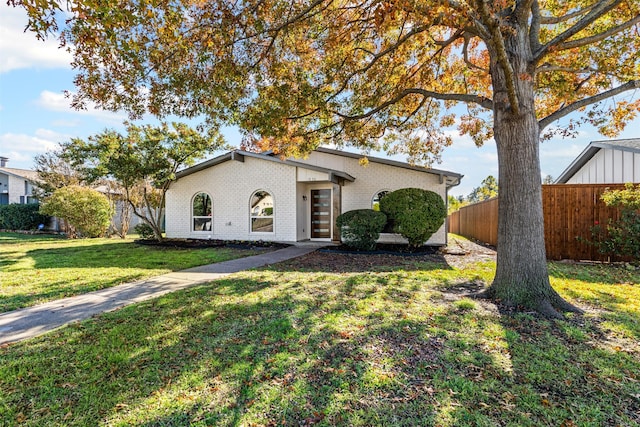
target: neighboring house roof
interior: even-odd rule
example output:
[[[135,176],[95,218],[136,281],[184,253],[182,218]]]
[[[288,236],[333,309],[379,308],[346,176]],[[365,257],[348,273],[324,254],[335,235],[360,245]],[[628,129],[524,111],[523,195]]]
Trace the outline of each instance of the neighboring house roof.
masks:
[[[38,182],[38,176],[37,172],[30,170],[20,169],[14,168],[0,167],[0,173],[5,173],[16,177],[25,179],[32,182]]]
[[[340,178],[350,182],[355,181],[355,177],[345,172],[326,168],[289,159],[283,160],[276,156],[270,151],[262,153],[256,153],[239,150],[235,150],[178,172],[175,177],[178,179],[230,160],[243,161],[245,156],[273,162],[283,163],[288,165],[305,169],[328,173],[332,177]],[[448,187],[458,185],[463,175],[451,172],[411,165],[406,163],[385,159],[367,156],[368,162],[378,163],[438,175],[443,183],[446,180]],[[320,147],[314,151],[357,159],[363,158],[363,155]]]
[[[630,139],[624,139],[605,141],[592,141],[583,151],[555,181],[556,184],[563,184],[568,182],[571,178],[574,175],[602,149],[613,149],[632,152],[636,153],[640,153],[640,138],[634,138]]]

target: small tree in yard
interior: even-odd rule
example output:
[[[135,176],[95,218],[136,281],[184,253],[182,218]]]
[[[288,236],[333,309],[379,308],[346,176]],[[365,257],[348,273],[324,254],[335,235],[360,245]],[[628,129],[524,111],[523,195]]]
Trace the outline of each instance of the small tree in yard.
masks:
[[[69,237],[74,238],[79,234],[86,237],[99,237],[105,234],[109,226],[112,214],[111,206],[107,197],[98,191],[88,188],[80,186],[70,186],[55,190],[52,195],[45,199],[40,208],[41,212],[45,214],[62,218],[67,221],[69,228]]]
[[[38,184],[34,189],[34,193],[38,199],[44,199],[49,196],[57,189],[72,185],[84,185],[84,179],[76,169],[64,158],[61,150],[55,150],[34,156],[34,168],[38,175]]]
[[[598,248],[601,253],[612,256],[616,255],[626,257],[631,257],[636,260],[640,260],[640,185],[634,187],[634,184],[627,183],[624,190],[608,190],[603,193],[601,198],[607,206],[616,207],[620,209],[620,218],[617,220],[610,219],[606,225],[597,225],[592,228],[594,243]]]
[[[166,193],[178,170],[183,167],[191,165],[199,158],[220,148],[224,142],[215,129],[204,135],[184,124],[173,123],[171,128],[166,124],[156,127],[127,124],[127,135],[123,135],[113,130],[108,130],[84,140],[74,139],[62,145],[63,156],[91,183],[106,179],[111,179],[116,181],[133,213],[151,228],[157,240],[162,240],[162,220],[165,197]]]
[[[132,215],[132,205],[141,206],[141,202],[138,197],[130,203],[125,195],[126,193],[122,186],[112,180],[107,180],[104,184],[107,191],[106,194],[111,204],[114,215],[111,220],[110,231],[123,239],[125,239],[129,231]],[[130,196],[134,196],[136,193],[130,191]]]
[[[394,232],[398,233],[409,240],[409,246],[416,247],[423,245],[443,224],[447,214],[446,206],[442,198],[436,192],[415,188],[405,188],[388,193],[380,202],[380,208],[392,223]]]
[[[336,218],[336,223],[340,230],[342,238],[346,244],[359,250],[369,251],[375,249],[376,242],[387,221],[386,215],[381,212],[368,209],[360,209],[346,212]]]

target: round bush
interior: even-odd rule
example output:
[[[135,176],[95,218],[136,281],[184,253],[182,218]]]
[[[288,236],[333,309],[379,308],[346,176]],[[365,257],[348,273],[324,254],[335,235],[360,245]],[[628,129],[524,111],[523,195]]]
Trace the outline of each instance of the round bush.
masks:
[[[75,237],[76,230],[86,237],[97,237],[104,236],[110,224],[112,213],[111,206],[107,197],[103,194],[95,190],[85,187],[73,185],[73,186],[64,187],[57,190],[42,203],[40,211],[45,214],[58,217],[66,220],[71,227],[70,232],[70,237]]]
[[[406,188],[391,192],[380,200],[380,210],[385,213],[393,225],[393,231],[408,239],[410,246],[415,247],[423,245],[443,224],[447,213],[444,201],[438,194],[432,191],[415,188]]]
[[[336,218],[336,223],[340,228],[342,239],[347,245],[360,250],[371,250],[375,249],[376,242],[387,221],[386,215],[381,212],[368,209],[360,209],[346,212]]]

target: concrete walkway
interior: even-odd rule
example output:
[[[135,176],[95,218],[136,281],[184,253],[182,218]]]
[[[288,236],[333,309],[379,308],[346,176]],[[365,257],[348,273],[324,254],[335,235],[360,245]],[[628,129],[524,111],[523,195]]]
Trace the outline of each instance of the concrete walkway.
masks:
[[[137,282],[128,283],[72,297],[62,299],[36,306],[0,314],[0,344],[19,341],[39,335],[69,323],[86,319],[100,313],[114,310],[124,306],[160,296],[172,292],[215,280],[233,273],[280,262],[310,253],[324,245],[304,244],[257,255],[188,269],[171,273]]]

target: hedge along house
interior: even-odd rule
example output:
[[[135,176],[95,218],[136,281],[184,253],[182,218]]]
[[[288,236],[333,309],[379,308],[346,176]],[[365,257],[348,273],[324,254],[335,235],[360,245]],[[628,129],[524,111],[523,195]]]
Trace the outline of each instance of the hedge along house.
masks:
[[[448,189],[459,184],[462,176],[456,173],[410,165],[406,163],[371,157],[366,165],[360,165],[361,155],[319,147],[304,159],[281,159],[272,153],[255,153],[236,150],[178,172],[176,181],[172,183],[166,198],[166,237],[171,238],[195,238],[233,240],[257,240],[286,242],[307,241],[340,241],[336,220],[340,214],[355,209],[372,208],[385,193],[402,188],[413,187],[434,191],[446,201]],[[446,245],[446,223],[426,243],[430,245]],[[384,233],[379,241],[391,243],[406,242],[399,235]]]

